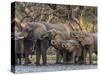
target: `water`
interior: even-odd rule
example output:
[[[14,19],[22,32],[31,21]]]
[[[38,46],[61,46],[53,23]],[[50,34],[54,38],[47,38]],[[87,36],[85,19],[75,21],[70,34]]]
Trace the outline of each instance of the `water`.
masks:
[[[58,71],[72,70],[76,70],[89,69],[96,69],[97,67],[97,65],[61,65],[63,64],[59,65],[61,64],[57,65],[56,64],[54,65],[50,65],[42,66],[44,65],[39,66],[31,65],[20,65],[22,66],[19,65],[15,66],[15,73],[27,73],[32,72],[30,73],[35,72],[45,72]]]

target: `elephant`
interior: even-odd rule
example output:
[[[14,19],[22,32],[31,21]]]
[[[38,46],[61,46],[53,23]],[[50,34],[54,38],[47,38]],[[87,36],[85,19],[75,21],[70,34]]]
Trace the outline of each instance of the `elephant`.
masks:
[[[30,53],[31,55],[33,51],[33,43],[32,36],[32,32],[29,33],[27,37],[23,38],[25,37],[19,37],[18,34],[22,32],[16,32],[15,35],[15,55],[16,59],[19,58],[19,62],[21,65],[21,58],[25,58],[25,63],[23,64],[30,64],[31,62],[28,57]],[[16,62],[17,62],[17,61],[16,60]]]
[[[63,57],[63,51],[61,45],[61,41],[67,39],[67,40],[70,39],[70,33],[64,31],[60,31],[56,29],[52,29],[46,32],[41,36],[42,38],[47,37],[48,37],[50,44],[49,45],[53,46],[56,50],[56,64],[62,63],[61,62],[61,61]]]
[[[31,55],[33,55],[31,54],[35,52],[33,48],[33,40],[32,36],[33,34],[34,33],[30,32],[27,37],[23,39],[24,43],[24,52],[25,64],[30,64],[32,62],[30,61],[28,56]]]
[[[76,64],[80,63],[80,59],[82,54],[82,50],[80,44],[75,40],[63,40],[62,43],[63,57],[63,63],[66,64],[64,63]]]
[[[62,62],[61,61],[63,58],[63,51],[61,45],[61,43],[57,41],[53,40],[51,40],[51,46],[53,46],[56,50],[56,64],[61,64]]]
[[[16,32],[13,36],[12,41],[14,41],[15,50],[14,54],[15,52],[15,64],[22,64],[21,59],[23,56],[24,58],[24,39],[23,41],[24,37],[18,37],[18,34],[21,32]],[[16,60],[19,59],[19,62]]]
[[[94,51],[97,55],[97,33],[93,33],[79,32],[72,32],[71,34],[72,38],[73,38],[79,42],[82,46],[83,50],[83,60],[85,64],[86,62],[87,54],[89,54],[89,64],[92,64],[93,60],[92,59],[92,54]]]
[[[47,29],[45,25],[40,23],[34,22],[28,22],[24,29],[22,31],[20,35],[19,36],[19,37],[23,36],[25,39],[31,31],[33,33],[32,37],[33,39],[32,43],[33,41],[33,49],[35,49],[36,53],[35,51],[36,55],[36,65],[40,65],[40,58],[42,55],[43,64],[46,65],[47,63],[47,52],[48,44],[48,40],[47,39],[49,38],[44,37],[46,38],[41,38],[41,35],[46,32],[47,32]]]
[[[43,22],[42,25],[43,23],[46,27],[48,31],[54,29],[58,30],[59,31],[66,31],[66,29],[64,25],[64,24],[59,23],[61,24],[54,24]],[[67,31],[68,33],[68,30]]]

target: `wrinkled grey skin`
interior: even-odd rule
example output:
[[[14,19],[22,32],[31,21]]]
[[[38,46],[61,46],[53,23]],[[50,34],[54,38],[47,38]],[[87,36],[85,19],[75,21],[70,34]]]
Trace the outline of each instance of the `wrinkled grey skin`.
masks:
[[[24,39],[23,41],[24,37],[19,37],[17,36],[21,33],[15,33],[15,38],[12,39],[15,40],[15,63],[17,64],[23,64],[21,62],[21,58],[25,56],[23,54],[24,52]],[[19,63],[18,63],[17,59],[19,59]]]
[[[44,22],[43,24],[45,25],[48,31],[54,29],[58,30],[59,31],[66,31],[66,30],[63,24],[53,24]],[[68,30],[67,31],[68,33]]]
[[[35,46],[36,54],[36,64],[40,64],[40,56],[42,55],[44,59],[43,60],[45,64],[47,60],[46,54],[46,50],[48,46],[50,43],[52,37],[53,39],[53,36],[50,36],[50,38],[47,34],[51,33],[51,31],[49,30],[55,29],[61,31],[66,31],[65,27],[63,26],[65,25],[59,24],[54,24],[46,23],[41,23],[31,22],[27,23],[27,25],[24,29],[23,27],[22,33],[17,37],[22,37],[27,38],[30,32],[33,32],[32,38],[33,36],[33,42],[32,40],[33,44],[33,50]],[[28,43],[26,43],[26,46],[24,47],[26,47]],[[24,51],[27,52],[27,50]],[[46,36],[42,36],[43,35],[44,35]],[[40,42],[40,46],[39,44]],[[46,32],[46,35],[45,34]],[[49,41],[49,44],[48,43]],[[26,55],[27,57],[27,54]]]
[[[36,65],[39,65],[40,63],[40,58],[42,55],[43,64],[45,65],[47,62],[47,54],[48,42],[47,38],[41,38],[41,35],[46,32],[47,32],[47,29],[44,24],[34,22],[30,22],[26,24],[28,25],[23,29],[21,34],[18,36],[24,36],[26,38],[27,37],[29,32],[32,32],[33,33],[32,38],[33,36],[33,50],[35,47],[36,55]]]
[[[21,37],[17,36],[21,33],[20,32],[16,32],[15,35],[15,54],[16,52],[15,56],[16,54],[16,59],[19,58],[19,62],[21,65],[21,58],[25,58],[25,64],[27,64],[31,63],[28,57],[30,53],[31,55],[33,48],[33,46],[32,33],[29,33],[27,37],[23,38],[25,37]],[[17,60],[16,61],[17,63]]]
[[[62,42],[62,46],[63,50],[62,48],[63,52],[63,63],[67,63],[74,64],[79,63],[80,60],[79,60],[82,54],[82,50],[80,44],[75,40],[63,40]],[[67,59],[67,60],[66,61],[66,59]]]
[[[94,51],[97,55],[97,33],[91,33],[79,32],[81,33],[77,32],[75,33],[71,33],[71,35],[75,40],[79,41],[83,48],[83,58],[85,64],[86,62],[86,58],[88,52],[89,55],[89,62],[91,65],[92,61],[92,54]]]
[[[61,45],[61,43],[54,40],[51,40],[51,46],[53,46],[56,50],[56,64],[61,64],[61,60],[63,59],[63,51]]]
[[[34,42],[32,37],[33,33],[31,31],[25,39],[24,37],[24,54],[25,60],[25,64],[30,64],[31,62],[28,57],[30,55],[32,55],[33,50],[34,52],[33,47],[33,42]]]
[[[56,62],[57,64],[61,63],[61,61],[63,57],[63,51],[61,45],[61,41],[67,39],[67,40],[72,38],[70,38],[70,33],[66,33],[65,31],[61,31],[54,29],[52,29],[42,35],[42,38],[47,37],[48,37],[50,42],[52,43],[50,43],[56,50]]]
[[[34,46],[36,50],[36,64],[40,64],[40,57],[41,55],[46,57],[43,57],[46,59],[43,59],[44,63],[46,63],[45,60],[47,61],[46,52],[46,50],[48,46],[50,43],[51,40],[54,39],[55,35],[56,35],[56,31],[54,30],[59,30],[57,31],[58,34],[58,31],[61,31],[62,33],[59,33],[63,36],[62,37],[61,39],[65,38],[65,33],[66,29],[65,29],[64,25],[60,24],[56,24],[42,23],[31,22],[27,23],[27,25],[23,30],[20,36],[22,36],[27,37],[28,33],[28,32],[32,31],[33,33],[33,41],[34,39],[37,46],[35,47],[34,45],[36,44],[33,44],[33,48]],[[66,34],[68,38],[69,38],[69,34]],[[64,31],[64,34],[61,34],[63,33]],[[44,44],[44,48],[43,46]],[[46,44],[47,46],[45,46]],[[60,53],[59,51],[58,53]],[[49,44],[48,43],[49,41]]]

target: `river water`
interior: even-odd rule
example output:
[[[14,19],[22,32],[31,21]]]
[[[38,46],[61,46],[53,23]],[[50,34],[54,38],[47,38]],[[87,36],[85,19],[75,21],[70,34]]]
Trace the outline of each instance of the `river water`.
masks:
[[[38,66],[32,65],[19,65],[15,66],[15,73],[26,73],[39,72],[45,72],[58,71],[64,71],[73,70],[77,70],[90,69],[97,69],[97,65],[83,65],[85,64],[77,65],[69,65],[57,64],[59,65],[56,64],[54,65],[48,65],[44,66],[42,65]]]

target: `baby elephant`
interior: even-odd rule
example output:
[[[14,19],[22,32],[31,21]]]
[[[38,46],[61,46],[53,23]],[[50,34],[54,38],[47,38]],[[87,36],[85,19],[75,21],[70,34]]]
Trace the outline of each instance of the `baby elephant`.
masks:
[[[89,64],[92,64],[93,62],[92,54],[95,53],[97,56],[97,33],[92,33],[78,32],[72,32],[71,34],[72,38],[76,40],[81,44],[83,51],[83,62],[87,64],[87,60]],[[85,59],[89,58],[88,59],[88,60]],[[88,58],[87,56],[88,53]]]
[[[63,54],[63,63],[67,63],[72,64],[79,63],[79,60],[81,56],[82,52],[80,44],[75,40],[67,40],[62,42]]]
[[[62,62],[61,61],[63,57],[63,50],[62,49],[60,39],[59,41],[57,40],[51,40],[51,44],[56,50],[56,64],[61,64]]]

